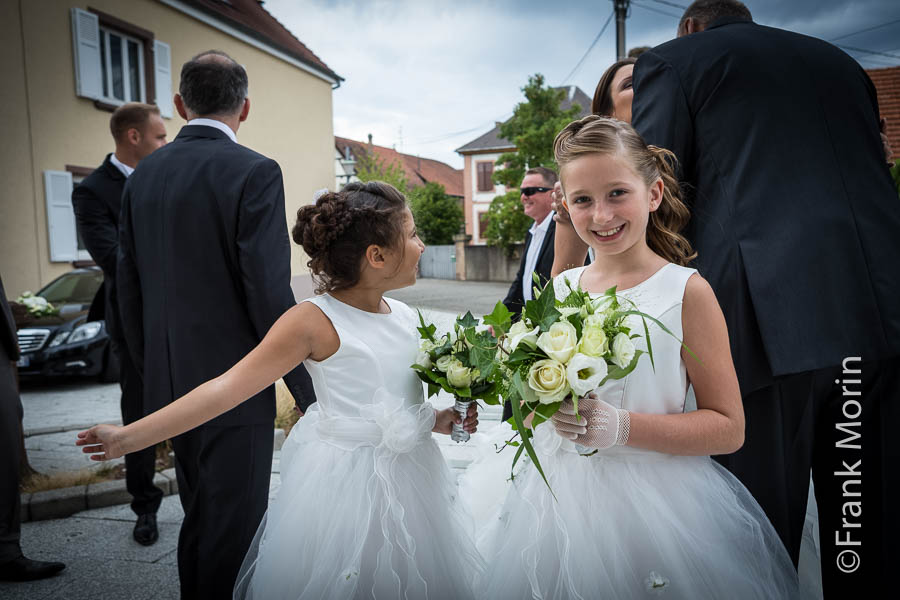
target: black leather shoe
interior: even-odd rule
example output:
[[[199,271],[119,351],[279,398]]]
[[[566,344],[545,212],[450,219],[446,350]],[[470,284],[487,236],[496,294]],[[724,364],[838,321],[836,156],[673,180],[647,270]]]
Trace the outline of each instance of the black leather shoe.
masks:
[[[29,581],[41,579],[52,576],[66,568],[64,564],[59,562],[49,562],[32,560],[20,555],[20,557],[11,561],[0,565],[0,580],[5,581]]]
[[[133,533],[134,539],[139,543],[145,546],[153,545],[159,539],[156,515],[155,513],[139,515]]]

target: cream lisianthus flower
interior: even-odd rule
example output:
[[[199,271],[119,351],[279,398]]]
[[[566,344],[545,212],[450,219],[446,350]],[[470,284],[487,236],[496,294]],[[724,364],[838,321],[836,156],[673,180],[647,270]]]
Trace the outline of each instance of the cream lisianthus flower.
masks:
[[[540,328],[536,327],[529,329],[527,324],[523,319],[513,324],[510,329],[508,335],[510,346],[510,351],[514,351],[520,343],[524,342],[533,349],[537,346],[537,340]]]
[[[625,368],[629,365],[633,358],[635,353],[635,347],[628,335],[619,332],[614,338],[611,346],[612,356],[612,362],[621,368]]]
[[[436,368],[442,372],[446,373],[449,367],[453,362],[458,360],[450,354],[448,354],[438,358],[435,362]]]
[[[540,403],[549,404],[562,401],[569,392],[565,366],[560,362],[553,359],[546,359],[535,362],[531,367],[528,374],[528,385],[536,394]]]
[[[572,307],[564,306],[562,307],[558,307],[557,309],[561,314],[564,319],[574,314],[580,313],[583,307]]]
[[[600,357],[607,353],[609,340],[603,328],[604,317],[601,315],[594,314],[587,317],[584,322],[582,333],[582,337],[578,347],[578,351],[583,354],[593,357]]]
[[[608,373],[608,368],[604,359],[577,353],[569,362],[566,367],[567,380],[569,385],[572,389],[579,397],[584,396],[597,388]]]
[[[575,354],[578,341],[578,337],[575,327],[567,321],[558,321],[551,326],[549,330],[543,333],[538,337],[537,346],[542,350],[552,359],[564,364]]]
[[[447,370],[447,377],[449,384],[457,388],[465,388],[471,386],[473,379],[472,369],[464,366],[462,362],[458,360],[454,360],[449,366]]]

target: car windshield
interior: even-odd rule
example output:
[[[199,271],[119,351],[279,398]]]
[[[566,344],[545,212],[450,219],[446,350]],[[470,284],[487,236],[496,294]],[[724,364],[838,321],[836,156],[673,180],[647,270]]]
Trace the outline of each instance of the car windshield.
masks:
[[[46,299],[49,303],[58,305],[63,304],[91,304],[103,280],[102,271],[96,270],[85,271],[68,273],[58,278],[39,291],[37,295]]]

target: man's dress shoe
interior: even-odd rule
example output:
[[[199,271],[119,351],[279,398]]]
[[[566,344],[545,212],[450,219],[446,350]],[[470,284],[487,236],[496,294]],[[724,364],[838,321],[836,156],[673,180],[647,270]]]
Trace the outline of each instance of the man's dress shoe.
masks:
[[[139,543],[145,546],[153,545],[159,538],[156,515],[155,513],[139,515],[133,533],[134,539]]]
[[[29,581],[41,579],[49,577],[59,572],[65,568],[65,564],[58,562],[50,562],[33,560],[21,556],[0,566],[0,580],[5,581]]]

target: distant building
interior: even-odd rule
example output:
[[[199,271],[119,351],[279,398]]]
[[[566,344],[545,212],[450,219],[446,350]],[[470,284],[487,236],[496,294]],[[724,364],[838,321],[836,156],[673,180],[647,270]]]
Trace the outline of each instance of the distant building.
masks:
[[[365,156],[370,155],[387,166],[397,164],[403,169],[407,181],[414,187],[422,186],[430,182],[438,183],[444,186],[446,193],[450,196],[462,199],[464,195],[463,188],[463,171],[436,160],[401,153],[393,149],[372,144],[371,137],[368,143],[340,137],[334,137],[335,157],[335,189],[338,190],[351,181],[358,181],[356,174],[357,161]]]
[[[515,145],[500,136],[500,123],[496,123],[494,128],[456,150],[464,159],[464,211],[467,234],[472,235],[472,244],[485,244],[483,233],[487,225],[487,217],[486,213],[493,198],[506,192],[505,186],[494,184],[492,177],[495,164],[501,154],[516,151]],[[566,94],[560,105],[561,109],[566,110],[577,104],[581,109],[580,117],[590,114],[591,99],[578,86],[566,86],[558,89],[564,89]]]
[[[887,128],[887,135],[893,151],[893,160],[900,160],[900,66],[865,70],[875,85],[881,117],[886,118]]]
[[[315,189],[329,186],[333,180],[332,91],[343,79],[269,14],[257,0],[43,0],[36,2],[4,2],[0,15],[0,50],[4,58],[4,95],[3,130],[7,141],[0,150],[6,191],[0,204],[0,267],[7,292],[13,298],[25,290],[35,291],[72,267],[72,262],[91,259],[77,233],[71,202],[72,186],[98,166],[115,147],[108,128],[111,111],[129,100],[158,104],[171,141],[185,122],[174,111],[173,94],[177,89],[181,65],[199,52],[211,49],[223,50],[248,69],[252,111],[238,133],[238,142],[275,159],[283,170],[286,195],[285,228],[293,224],[299,203],[309,202]],[[306,275],[305,258],[300,247],[292,246],[292,273]]]

